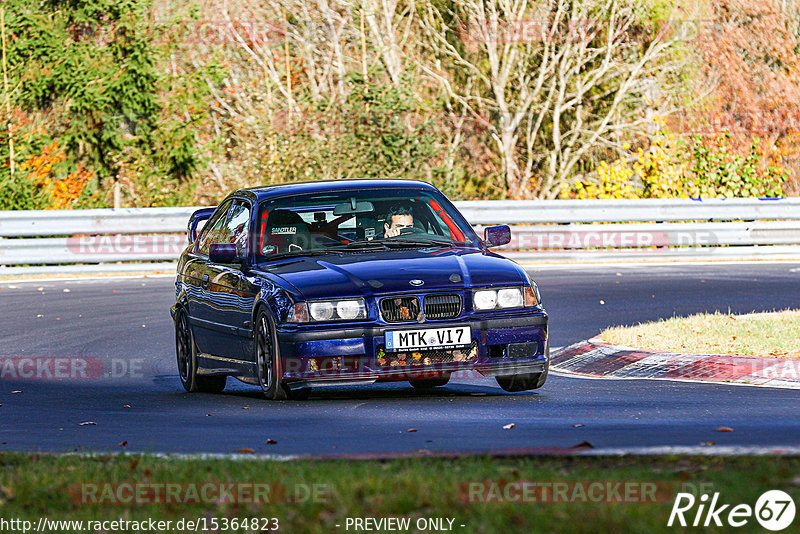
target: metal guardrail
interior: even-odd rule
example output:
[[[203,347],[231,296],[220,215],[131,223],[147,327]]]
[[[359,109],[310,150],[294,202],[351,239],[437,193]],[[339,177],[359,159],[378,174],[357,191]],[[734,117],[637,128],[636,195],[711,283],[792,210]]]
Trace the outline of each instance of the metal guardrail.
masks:
[[[747,220],[800,220],[800,198],[757,199],[753,198],[701,199],[673,199],[566,200],[500,201],[469,201],[455,202],[459,209],[473,225],[506,224],[587,223],[629,222],[720,221]]]
[[[513,224],[512,243],[498,249],[501,253],[525,262],[550,261],[617,261],[638,260],[775,258],[800,260],[800,198],[766,199],[685,199],[508,201],[466,201],[454,203],[473,225]],[[186,243],[185,231],[189,216],[197,207],[174,208],[104,209],[56,211],[0,211],[0,266],[29,265],[86,264],[175,260]]]
[[[177,208],[133,208],[111,209],[0,211],[0,237],[58,236],[67,234],[77,235],[143,234],[177,232],[185,232],[189,215],[200,207],[181,207]]]

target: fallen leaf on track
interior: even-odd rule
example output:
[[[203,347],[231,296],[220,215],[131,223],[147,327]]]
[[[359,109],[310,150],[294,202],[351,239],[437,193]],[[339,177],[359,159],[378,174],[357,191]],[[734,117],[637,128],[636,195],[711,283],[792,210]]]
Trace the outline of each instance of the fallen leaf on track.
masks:
[[[131,406],[127,404],[123,405],[123,408],[131,408]]]
[[[84,426],[97,425],[97,423],[92,421],[86,421],[78,424],[78,426]]]
[[[255,451],[253,449],[249,448],[240,448],[236,450],[237,453],[248,454],[254,454]]]
[[[505,425],[504,424],[503,429],[511,429],[515,427],[516,426],[515,423],[511,423],[509,424]]]
[[[12,391],[12,394],[18,394],[24,392],[21,390],[16,390]]]
[[[732,428],[723,426],[716,429],[717,432],[733,432],[734,430]]]
[[[573,447],[574,448],[595,448],[592,444],[587,441],[584,441]]]
[[[279,443],[275,440],[270,438],[266,440],[267,445],[268,444],[273,445]]]
[[[700,445],[703,446],[710,446],[715,445],[715,442],[713,441],[710,441],[706,442],[701,442]]]
[[[417,432],[417,429],[415,428],[410,428],[405,432]]]
[[[127,446],[128,442],[126,439],[118,444],[120,447],[124,447]]]

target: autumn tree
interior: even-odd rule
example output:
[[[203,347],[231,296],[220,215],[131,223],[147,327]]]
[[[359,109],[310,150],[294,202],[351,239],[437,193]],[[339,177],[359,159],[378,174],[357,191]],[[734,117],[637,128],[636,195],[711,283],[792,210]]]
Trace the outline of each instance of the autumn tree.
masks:
[[[425,3],[419,16],[428,48],[437,61],[422,68],[439,83],[448,96],[456,100],[491,131],[502,164],[504,188],[512,198],[539,196],[552,199],[558,192],[559,183],[569,179],[598,149],[619,148],[621,134],[643,129],[646,119],[641,110],[648,107],[648,91],[656,85],[661,95],[672,95],[672,76],[682,65],[674,53],[688,35],[686,25],[668,18],[651,24],[646,2],[549,0],[545,2],[490,0],[470,0],[449,4]]]
[[[742,155],[749,153],[754,142],[759,146],[762,166],[776,165],[789,170],[790,180],[785,189],[787,193],[800,194],[800,10],[800,4],[795,0],[711,0],[696,40],[700,75],[692,81],[699,94],[708,95],[690,110],[680,116],[674,129],[691,134],[703,134],[712,139],[721,131],[729,131],[731,150]]]

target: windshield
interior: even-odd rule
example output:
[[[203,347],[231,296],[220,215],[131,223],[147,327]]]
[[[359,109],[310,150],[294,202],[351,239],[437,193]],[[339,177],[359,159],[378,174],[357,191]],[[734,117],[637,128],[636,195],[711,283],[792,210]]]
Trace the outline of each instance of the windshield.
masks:
[[[260,203],[256,231],[256,253],[258,261],[265,261],[277,256],[313,254],[339,251],[423,247],[480,246],[474,232],[436,191],[397,188],[359,191],[326,192],[269,199]]]

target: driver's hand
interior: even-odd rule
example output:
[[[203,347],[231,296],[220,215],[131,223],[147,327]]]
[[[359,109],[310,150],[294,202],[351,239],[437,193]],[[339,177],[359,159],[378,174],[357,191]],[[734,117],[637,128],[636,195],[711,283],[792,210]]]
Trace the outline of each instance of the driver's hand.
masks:
[[[385,233],[386,238],[398,236],[399,235],[402,228],[402,227],[398,226],[394,226],[389,228],[388,228]]]

